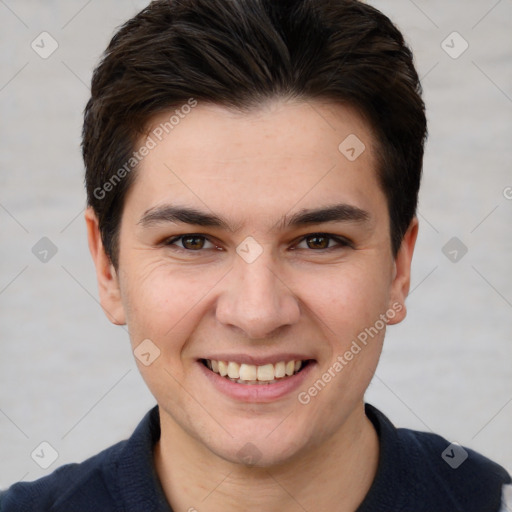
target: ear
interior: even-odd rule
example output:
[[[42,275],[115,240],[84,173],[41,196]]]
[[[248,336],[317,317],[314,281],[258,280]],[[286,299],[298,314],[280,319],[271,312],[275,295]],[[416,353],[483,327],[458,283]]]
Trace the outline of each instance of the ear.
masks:
[[[109,257],[105,252],[100,233],[98,220],[92,208],[88,207],[85,213],[89,248],[95,265],[101,306],[109,320],[116,325],[124,325],[126,322],[124,308],[122,303],[118,275]]]
[[[399,250],[394,261],[394,276],[391,287],[389,307],[395,311],[396,315],[387,322],[391,325],[399,323],[405,318],[407,311],[406,312],[405,300],[409,292],[410,284],[411,265],[413,254],[418,232],[418,219],[414,217],[409,226],[404,236]]]

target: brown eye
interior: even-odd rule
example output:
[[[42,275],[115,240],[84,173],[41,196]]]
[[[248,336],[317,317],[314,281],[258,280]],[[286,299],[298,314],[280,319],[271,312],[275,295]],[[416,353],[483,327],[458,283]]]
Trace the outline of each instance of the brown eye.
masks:
[[[175,247],[181,250],[194,251],[198,251],[212,249],[216,248],[215,244],[212,243],[206,236],[198,234],[187,234],[165,241],[165,245],[171,247]]]
[[[185,249],[192,250],[199,250],[203,248],[205,244],[205,240],[204,237],[200,236],[185,236],[183,237],[182,238],[182,244]]]
[[[354,247],[351,241],[345,238],[325,233],[314,233],[303,237],[301,241],[293,248],[298,249],[306,249],[319,251],[326,250],[343,249],[349,247]]]
[[[318,235],[314,235],[306,238],[306,241],[308,248],[313,249],[325,249],[329,247],[330,239],[329,237]]]

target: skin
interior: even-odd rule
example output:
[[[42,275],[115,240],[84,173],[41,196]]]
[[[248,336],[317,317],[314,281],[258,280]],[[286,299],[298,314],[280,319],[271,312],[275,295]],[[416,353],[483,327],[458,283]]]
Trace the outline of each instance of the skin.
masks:
[[[297,393],[308,390],[350,347],[353,340],[391,307],[397,312],[387,325],[399,322],[406,316],[404,302],[409,289],[411,260],[417,234],[417,219],[412,220],[397,257],[392,256],[386,199],[376,179],[374,141],[371,129],[353,109],[338,104],[276,100],[248,113],[235,112],[216,105],[199,105],[142,161],[134,184],[127,196],[120,228],[119,265],[116,270],[103,250],[96,217],[90,208],[86,213],[90,249],[96,266],[101,303],[112,322],[128,325],[133,349],[149,338],[161,354],[149,367],[137,362],[143,377],[159,404],[162,433],[154,452],[156,470],[173,511],[230,511],[355,510],[365,496],[375,476],[379,451],[377,434],[364,413],[364,393],[377,367],[385,332],[383,328],[306,406],[298,401]],[[208,382],[197,359],[219,353],[266,357],[278,353],[300,353],[315,361],[300,388],[274,401],[242,401],[226,396]],[[224,219],[230,227],[209,227],[169,222],[140,223],[150,209],[167,204],[191,207]],[[367,211],[367,220],[334,221],[286,227],[284,221],[296,213],[342,203]],[[349,134],[356,134],[367,148],[355,161],[349,161],[337,148]],[[253,263],[247,263],[235,250],[248,235],[254,238],[264,251]],[[245,465],[237,452],[251,442],[257,449],[254,466]],[[314,240],[317,232],[351,240],[348,246],[331,239]],[[185,234],[201,234],[206,238],[184,241],[171,240]],[[169,117],[164,115],[154,118],[153,127]]]

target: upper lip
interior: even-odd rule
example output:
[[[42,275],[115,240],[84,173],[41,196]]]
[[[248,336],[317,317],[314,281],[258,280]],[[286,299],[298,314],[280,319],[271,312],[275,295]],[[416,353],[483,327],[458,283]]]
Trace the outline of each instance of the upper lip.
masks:
[[[258,366],[262,366],[266,364],[275,364],[281,362],[288,362],[292,360],[298,360],[305,361],[314,359],[311,357],[303,354],[291,353],[281,353],[279,354],[273,354],[266,356],[258,356],[246,354],[220,354],[210,355],[200,358],[206,360],[213,360],[218,361],[235,362],[239,364],[249,364]]]

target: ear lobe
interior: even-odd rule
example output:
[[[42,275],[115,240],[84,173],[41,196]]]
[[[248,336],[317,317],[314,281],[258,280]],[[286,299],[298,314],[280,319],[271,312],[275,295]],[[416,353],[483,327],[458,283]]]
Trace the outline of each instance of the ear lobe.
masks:
[[[404,236],[399,250],[395,258],[393,277],[391,288],[389,307],[394,309],[397,313],[394,318],[388,321],[389,325],[400,323],[406,317],[406,312],[405,301],[409,291],[410,286],[411,264],[418,232],[418,219],[414,217],[409,226]],[[396,307],[399,303],[401,307]]]
[[[88,207],[85,213],[85,217],[87,229],[89,249],[95,265],[100,301],[100,303],[108,319],[116,325],[122,325],[126,324],[124,308],[122,303],[119,282],[117,273],[110,259],[106,253],[101,238],[98,220],[92,208]]]

